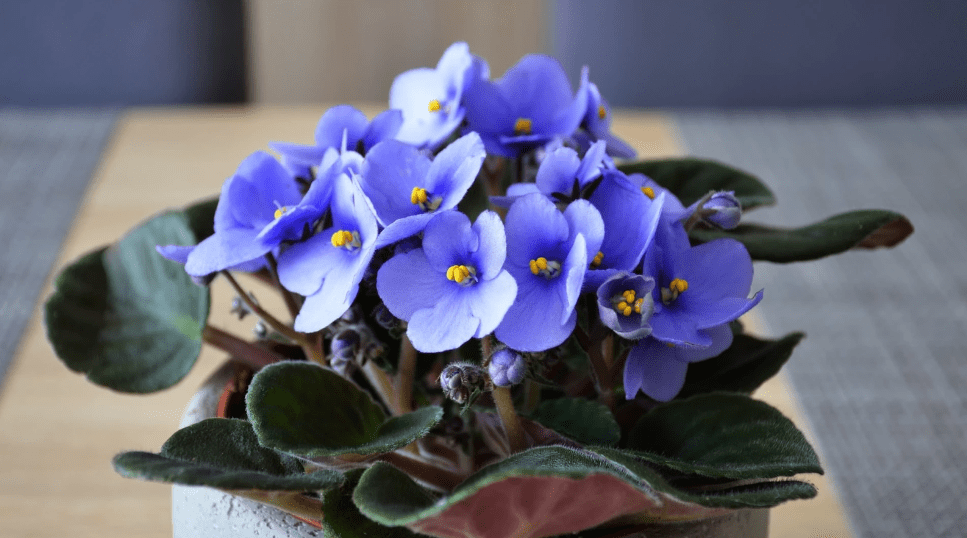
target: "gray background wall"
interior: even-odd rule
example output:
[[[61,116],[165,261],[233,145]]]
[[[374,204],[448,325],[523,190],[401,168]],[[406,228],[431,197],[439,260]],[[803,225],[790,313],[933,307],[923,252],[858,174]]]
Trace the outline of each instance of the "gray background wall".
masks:
[[[550,8],[552,50],[574,78],[582,65],[591,65],[591,76],[612,104],[624,106],[715,107],[894,105],[967,102],[967,2],[960,0],[690,0],[555,0]]]

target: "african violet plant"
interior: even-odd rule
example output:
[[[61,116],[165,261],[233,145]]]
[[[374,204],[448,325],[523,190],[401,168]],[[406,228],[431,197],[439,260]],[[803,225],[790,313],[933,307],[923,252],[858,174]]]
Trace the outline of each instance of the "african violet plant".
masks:
[[[252,377],[233,416],[209,419],[177,431],[156,454],[129,451],[114,458],[115,469],[124,476],[223,489],[319,522],[337,536],[548,536],[650,521],[702,518],[745,507],[767,507],[816,495],[812,485],[789,477],[822,471],[815,453],[788,418],[749,395],[784,364],[803,334],[769,340],[747,335],[738,319],[764,298],[752,288],[753,259],[780,263],[810,260],[856,248],[894,246],[913,230],[906,218],[890,211],[856,211],[801,228],[781,229],[739,222],[744,212],[776,201],[754,176],[715,162],[689,158],[625,162],[635,152],[610,132],[611,111],[584,69],[576,94],[555,59],[530,55],[493,82],[486,63],[459,42],[447,49],[436,68],[401,73],[390,90],[390,109],[370,120],[352,106],[331,107],[318,122],[314,145],[271,143],[282,159],[257,151],[243,161],[215,199],[153,217],[112,245],[85,255],[61,272],[45,310],[49,339],[67,366],[114,390],[142,393],[165,389],[189,372],[204,342],[227,351]],[[254,342],[207,325],[210,281],[225,278],[237,291],[233,311],[258,317]],[[239,272],[252,273],[283,298],[291,317],[268,311],[233,276]]]

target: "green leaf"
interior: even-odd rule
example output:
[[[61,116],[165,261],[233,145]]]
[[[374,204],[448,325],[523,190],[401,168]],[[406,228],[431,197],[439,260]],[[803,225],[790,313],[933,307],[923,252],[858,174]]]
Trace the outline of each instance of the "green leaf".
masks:
[[[884,210],[861,210],[840,214],[811,225],[798,228],[778,228],[755,224],[742,224],[732,230],[694,229],[690,235],[697,242],[706,242],[720,238],[732,238],[744,243],[752,259],[781,263],[814,260],[853,249],[871,249],[896,246],[914,231],[912,224],[901,214]]]
[[[186,375],[199,355],[210,305],[209,290],[195,285],[180,265],[165,259],[155,251],[155,245],[174,244],[195,244],[195,237],[184,214],[170,212],[155,217],[132,230],[115,245],[89,253],[65,268],[55,281],[55,291],[45,304],[45,322],[48,336],[58,357],[72,370],[85,373],[92,382],[122,392],[147,393],[170,387]]]
[[[621,434],[619,426],[607,406],[595,401],[578,398],[559,398],[545,401],[538,407],[532,418],[543,425],[582,444],[599,445],[616,445],[620,439]]]
[[[814,497],[815,489],[801,482],[769,482],[729,487],[720,492],[695,493],[675,488],[666,479],[642,462],[622,452],[602,447],[590,451],[557,446],[545,446],[527,450],[485,467],[470,477],[446,496],[440,497],[419,485],[405,473],[381,461],[365,471],[352,497],[362,515],[387,526],[405,526],[413,531],[444,537],[487,536],[491,538],[520,538],[566,534],[588,529],[622,516],[632,516],[639,519],[689,520],[721,514],[727,508],[772,506],[788,499]]]
[[[125,477],[187,485],[209,486],[225,490],[250,490],[303,492],[330,489],[343,482],[342,474],[332,470],[320,470],[306,475],[300,462],[295,458],[260,446],[250,424],[244,420],[211,418],[177,431],[163,445],[159,454],[143,452],[128,452],[117,455],[113,462],[116,471]]]
[[[635,452],[636,457],[682,472],[710,477],[737,479],[765,479],[804,473],[823,473],[818,457],[803,435],[787,417],[767,404],[739,394],[716,393],[701,395],[660,405],[642,416],[628,436],[627,447]]]
[[[681,399],[694,395],[719,391],[738,392],[748,394],[752,392],[777,373],[790,357],[793,350],[805,336],[801,331],[789,334],[778,340],[761,339],[743,334],[735,335],[732,345],[717,357],[690,364],[688,368],[685,384],[676,398]]]
[[[198,202],[185,208],[183,211],[188,220],[189,226],[196,238],[196,243],[201,241],[214,234],[214,217],[218,202],[218,197]]]
[[[352,500],[353,492],[363,472],[362,468],[346,473],[346,481],[341,487],[328,490],[323,496],[323,503],[325,507],[325,515],[322,521],[324,536],[328,538],[410,538],[419,536],[402,527],[386,527],[362,515]]]
[[[710,191],[733,191],[746,211],[758,207],[776,204],[776,199],[772,192],[756,177],[748,173],[715,161],[693,158],[674,158],[633,162],[619,165],[618,169],[626,174],[641,173],[651,178],[661,186],[668,189],[679,198],[684,205],[688,206],[697,201]]]
[[[307,362],[287,362],[267,366],[254,376],[246,398],[248,414],[259,440],[262,445],[305,458],[313,458],[352,454],[366,455],[390,452],[426,435],[442,417],[443,409],[437,406],[428,406],[407,414],[387,419],[381,408],[364,392],[353,383],[332,371]]]

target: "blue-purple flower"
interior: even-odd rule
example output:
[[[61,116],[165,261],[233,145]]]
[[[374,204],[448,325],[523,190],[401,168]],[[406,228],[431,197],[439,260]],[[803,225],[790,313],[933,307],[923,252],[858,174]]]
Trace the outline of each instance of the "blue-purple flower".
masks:
[[[625,388],[627,397],[632,398],[640,390],[654,399],[665,401],[675,396],[683,385],[688,362],[698,361],[716,356],[730,345],[732,337],[728,324],[756,305],[763,298],[761,290],[750,299],[753,270],[750,256],[742,244],[732,239],[720,239],[693,247],[689,246],[687,237],[675,236],[662,237],[648,249],[643,266],[643,273],[653,278],[656,284],[652,293],[654,312],[649,322],[652,328],[651,336],[638,341],[629,354],[625,371]]]
[[[541,194],[534,193],[519,199],[509,209],[506,219],[508,242],[506,268],[517,282],[518,289],[517,298],[496,330],[497,338],[512,348],[522,351],[542,351],[563,343],[574,329],[577,317],[575,309],[582,287],[590,256],[597,252],[605,232],[601,217],[591,204],[585,200],[573,201],[562,214],[553,203]]]
[[[391,139],[397,134],[402,123],[402,113],[397,110],[388,110],[378,115],[370,122],[362,112],[349,105],[338,105],[327,110],[320,119],[315,130],[315,145],[306,145],[284,142],[274,142],[269,145],[282,155],[283,163],[295,176],[307,178],[311,177],[310,168],[319,166],[328,150],[333,148],[343,151],[353,151],[363,154],[382,140]]]
[[[381,233],[377,242],[377,248],[393,243],[422,231],[434,214],[455,208],[471,186],[479,171],[485,156],[484,147],[477,133],[470,133],[453,142],[441,151],[432,161],[413,146],[394,140],[388,140],[374,147],[363,164],[360,181],[362,189],[372,201],[380,224],[386,227]]]
[[[594,83],[589,83],[587,109],[580,125],[584,131],[576,134],[575,138],[582,147],[586,147],[597,140],[606,142],[608,155],[620,158],[633,158],[636,154],[635,150],[625,142],[611,133],[612,113],[609,105],[602,97],[598,88]]]
[[[335,179],[330,210],[332,225],[304,241],[294,244],[280,255],[278,264],[279,280],[287,289],[305,296],[305,301],[294,323],[295,330],[302,332],[315,332],[327,326],[337,319],[350,307],[358,292],[359,284],[374,253],[377,233],[377,222],[370,203],[356,183],[345,173]]]
[[[451,45],[444,53],[435,68],[419,68],[404,72],[396,77],[390,91],[389,104],[391,109],[399,109],[402,113],[403,122],[395,138],[401,141],[420,147],[434,149],[449,137],[463,121],[466,112],[463,102],[463,94],[474,80],[489,77],[489,69],[483,60],[472,55],[466,43],[459,42]]]
[[[517,292],[517,285],[512,277],[503,267],[506,255],[506,241],[504,227],[496,213],[483,211],[472,226],[467,216],[457,211],[445,211],[434,216],[426,226],[421,247],[393,257],[380,268],[377,275],[377,290],[384,303],[393,315],[408,322],[407,335],[415,348],[424,353],[439,352],[457,348],[471,338],[481,338],[496,329],[513,302]]]
[[[514,183],[507,188],[507,196],[490,196],[491,202],[498,206],[507,207],[517,199],[530,193],[542,193],[556,203],[566,204],[573,200],[581,198],[593,181],[600,176],[605,166],[605,143],[592,144],[582,159],[574,149],[559,145],[548,152],[538,169],[534,183]]]
[[[623,272],[616,274],[605,281],[596,292],[600,320],[622,338],[630,340],[639,340],[651,334],[652,330],[648,322],[654,310],[652,294],[655,285],[654,278]]]
[[[585,114],[588,88],[587,69],[582,70],[581,81],[576,95],[572,93],[570,84],[563,69],[557,61],[545,55],[526,55],[497,81],[476,80],[468,89],[465,95],[467,130],[479,132],[489,154],[513,158],[527,150],[543,145],[556,137],[569,137],[575,132]]]
[[[233,176],[223,184],[214,219],[214,234],[193,247],[159,246],[157,251],[170,259],[184,263],[186,272],[193,277],[203,277],[225,269],[256,270],[264,264],[263,256],[277,248],[283,240],[299,240],[306,224],[318,216],[307,210],[289,212],[286,208],[298,206],[303,197],[293,176],[270,155],[264,152],[255,152],[242,162]]]
[[[502,348],[492,354],[488,367],[488,372],[494,384],[498,386],[510,386],[522,382],[526,375],[527,371],[527,364],[522,355],[509,348]]]
[[[639,264],[645,251],[651,243],[659,224],[665,202],[665,195],[652,196],[646,193],[624,174],[616,169],[605,169],[602,175],[602,180],[589,199],[604,220],[605,234],[600,248],[589,261],[591,268],[588,272],[585,283],[585,291],[595,290],[608,278],[621,271],[634,271]]]

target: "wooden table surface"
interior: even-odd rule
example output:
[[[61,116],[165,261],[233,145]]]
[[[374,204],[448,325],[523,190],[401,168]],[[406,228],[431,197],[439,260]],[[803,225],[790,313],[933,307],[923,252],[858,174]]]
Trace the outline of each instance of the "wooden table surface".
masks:
[[[198,385],[225,358],[222,353],[206,348],[191,374],[172,389],[147,396],[117,394],[91,384],[62,365],[46,343],[39,309],[28,325],[0,399],[0,535],[12,537],[171,537],[170,486],[122,478],[111,469],[111,457],[123,450],[156,451],[176,428],[183,408]],[[293,107],[132,109],[122,117],[86,195],[55,269],[91,249],[112,241],[150,214],[218,193],[221,185],[245,156],[275,140],[310,143],[316,123],[327,105]],[[821,491],[815,500],[790,502],[772,511],[771,537],[795,537],[842,538],[851,537],[842,508],[827,478],[807,476]],[[638,149],[641,158],[682,154],[671,123],[658,114],[626,111],[617,115],[613,130]],[[762,388],[756,395],[779,408],[814,440],[782,375]],[[232,293],[220,279],[213,289],[211,324],[243,335],[251,330],[250,319],[240,323],[228,313]],[[367,106],[364,111],[371,116],[380,109]],[[50,294],[49,281],[40,302]]]

